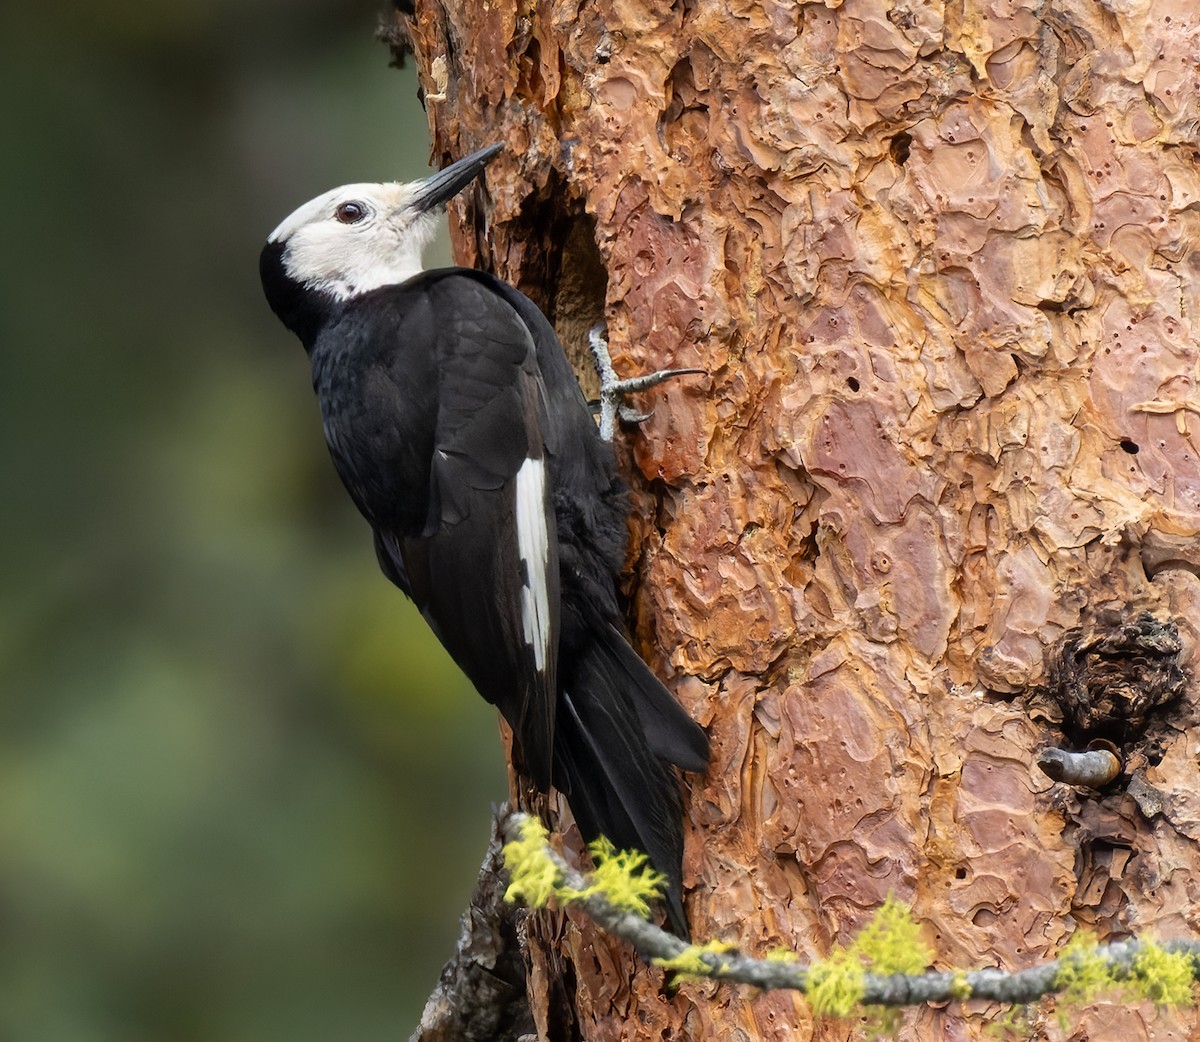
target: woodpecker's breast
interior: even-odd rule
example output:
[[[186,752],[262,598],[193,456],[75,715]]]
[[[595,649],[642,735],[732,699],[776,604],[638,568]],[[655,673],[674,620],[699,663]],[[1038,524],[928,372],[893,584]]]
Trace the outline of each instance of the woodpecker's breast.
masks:
[[[314,386],[320,405],[325,437],[337,471],[359,509],[372,524],[400,534],[416,534],[424,528],[429,510],[429,483],[437,410],[437,381],[430,353],[405,335],[390,307],[363,315],[350,309],[336,318],[318,335],[311,352]]]

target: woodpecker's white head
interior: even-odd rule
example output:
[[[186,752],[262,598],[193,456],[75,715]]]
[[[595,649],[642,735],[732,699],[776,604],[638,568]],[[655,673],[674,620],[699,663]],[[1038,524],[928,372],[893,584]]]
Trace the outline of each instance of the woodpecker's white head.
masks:
[[[482,173],[488,162],[498,154],[503,145],[496,144],[467,156],[425,179],[409,183],[352,184],[333,189],[304,204],[284,220],[269,236],[261,262],[264,285],[273,308],[287,321],[276,301],[286,305],[296,289],[339,302],[387,285],[399,284],[422,271],[422,252],[435,235],[440,207]],[[289,293],[277,284],[281,281],[291,284]]]

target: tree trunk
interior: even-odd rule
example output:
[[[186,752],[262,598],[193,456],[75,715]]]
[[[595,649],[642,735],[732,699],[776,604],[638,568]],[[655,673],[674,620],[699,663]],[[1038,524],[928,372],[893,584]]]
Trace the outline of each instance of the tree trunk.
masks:
[[[413,16],[396,15],[416,54],[438,162],[500,139],[510,148],[487,172],[487,190],[451,210],[459,260],[492,269],[537,300],[581,362],[586,328],[605,320],[619,373],[692,365],[709,374],[652,392],[653,417],[617,440],[632,481],[630,617],[642,652],[714,739],[711,771],[691,780],[686,880],[694,935],[734,942],[753,955],[784,944],[810,959],[849,939],[890,891],[912,905],[942,968],[993,965],[1017,969],[1048,957],[1082,924],[1106,940],[1132,933],[1194,938],[1200,918],[1200,734],[1191,728],[1197,689],[1178,671],[1196,660],[1200,515],[1200,339],[1198,14],[1193,0],[843,0],[508,2],[418,0]],[[815,1022],[799,996],[704,983],[665,988],[662,974],[576,916],[542,912],[529,918],[529,1000],[543,1039],[844,1039],[846,1023]],[[1054,782],[1036,766],[1042,746],[1081,747],[1099,738],[1117,746],[1125,770],[1099,792]],[[1102,1002],[1070,1014],[1082,1040],[1142,1038],[1156,1016],[1152,1006]],[[903,1038],[979,1038],[995,1010],[973,1004],[908,1013]],[[1032,1036],[1054,1030],[1049,1006],[1035,1011]]]

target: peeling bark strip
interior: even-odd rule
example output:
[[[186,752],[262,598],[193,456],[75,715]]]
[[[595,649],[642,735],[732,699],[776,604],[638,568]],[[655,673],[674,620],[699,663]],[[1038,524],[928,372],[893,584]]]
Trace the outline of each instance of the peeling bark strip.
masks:
[[[504,902],[506,883],[502,867],[500,822],[507,809],[497,812],[475,890],[461,920],[461,932],[455,953],[443,969],[438,985],[427,1002],[420,1023],[410,1036],[410,1042],[490,1042],[501,1039],[516,1039],[534,1030],[526,992],[526,978],[521,939],[525,911]]]
[[[913,907],[948,964],[1015,967],[1048,958],[1083,920],[1109,940],[1131,930],[1181,938],[1200,920],[1200,743],[1194,682],[1120,734],[1128,778],[1099,793],[1054,785],[1034,766],[1039,748],[1076,741],[1058,729],[1063,710],[1045,698],[1047,648],[1107,610],[1177,625],[1183,669],[1195,667],[1200,525],[1200,181],[1195,130],[1200,123],[1200,13],[1193,0],[964,0],[725,0],[417,0],[412,18],[396,15],[414,48],[439,159],[497,139],[508,143],[477,200],[452,210],[459,259],[492,268],[540,301],[586,365],[586,329],[604,319],[620,374],[696,366],[709,376],[671,383],[647,398],[655,413],[619,449],[633,468],[631,619],[645,655],[714,738],[714,766],[690,793],[692,828],[685,867],[694,932],[761,952],[782,944],[814,958],[849,938],[890,890]],[[581,919],[540,914],[531,918],[529,995],[540,1034],[549,1039],[843,1038],[845,1027],[814,1023],[797,997],[686,984],[668,995],[659,974]],[[1100,1003],[1076,1018],[1079,1039],[1140,1037],[1152,1012]],[[984,1017],[930,1009],[911,1014],[907,1038],[982,1038]]]

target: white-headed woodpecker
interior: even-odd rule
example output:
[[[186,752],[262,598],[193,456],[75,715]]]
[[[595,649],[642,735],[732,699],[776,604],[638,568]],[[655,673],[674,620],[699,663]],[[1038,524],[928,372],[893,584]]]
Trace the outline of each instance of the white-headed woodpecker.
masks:
[[[518,768],[543,792],[552,785],[565,794],[585,839],[604,835],[619,848],[642,850],[667,878],[667,913],[676,932],[687,933],[681,893],[682,809],[678,779],[670,765],[701,772],[708,761],[708,739],[629,646],[616,587],[625,549],[626,491],[554,331],[539,309],[521,292],[484,272],[459,267],[422,271],[421,257],[444,203],[477,178],[501,147],[492,145],[414,184],[348,184],[302,205],[271,234],[259,260],[263,286],[271,307],[308,350],[327,443],[338,474],[372,529],[380,567],[416,604],[438,638],[485,699],[496,705],[516,735]]]

